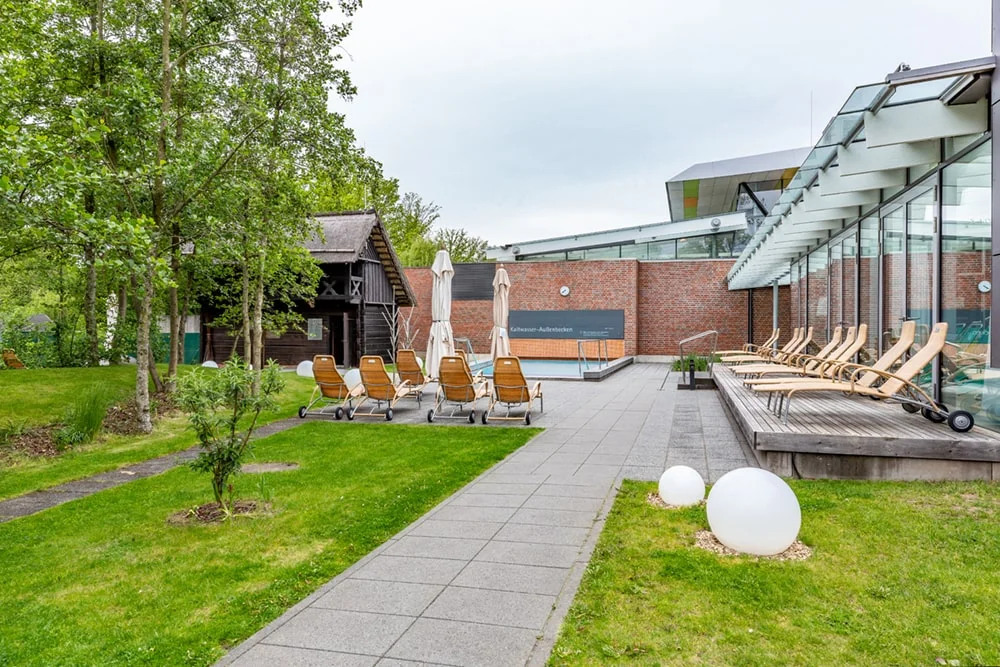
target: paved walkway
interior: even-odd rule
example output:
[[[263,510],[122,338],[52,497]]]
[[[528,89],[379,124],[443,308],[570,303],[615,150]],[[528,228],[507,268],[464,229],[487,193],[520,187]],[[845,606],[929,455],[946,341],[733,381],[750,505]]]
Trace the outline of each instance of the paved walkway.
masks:
[[[635,365],[599,383],[545,382],[546,412],[535,422],[547,430],[229,653],[219,664],[249,665],[505,665],[543,664],[547,659],[622,478],[657,479],[666,465],[692,465],[711,482],[730,469],[747,465],[747,459],[714,391],[678,392],[670,382],[664,392],[656,392],[666,368],[662,365]],[[415,408],[397,410],[398,421],[418,421],[421,415]]]

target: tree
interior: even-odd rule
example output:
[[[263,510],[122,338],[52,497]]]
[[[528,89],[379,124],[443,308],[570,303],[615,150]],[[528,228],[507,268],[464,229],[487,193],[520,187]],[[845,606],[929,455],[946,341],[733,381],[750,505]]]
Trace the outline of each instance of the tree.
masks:
[[[452,262],[485,262],[487,241],[469,234],[465,229],[457,228],[444,228],[437,231],[434,235],[433,240],[436,245],[448,249]]]

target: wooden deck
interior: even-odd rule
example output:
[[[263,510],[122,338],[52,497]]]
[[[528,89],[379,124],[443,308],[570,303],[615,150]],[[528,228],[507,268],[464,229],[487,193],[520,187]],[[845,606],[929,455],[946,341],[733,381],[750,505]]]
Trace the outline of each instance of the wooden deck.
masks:
[[[885,479],[1000,479],[1000,434],[978,427],[964,434],[954,432],[945,424],[934,424],[920,415],[905,413],[899,405],[858,397],[847,397],[838,392],[813,393],[795,396],[787,425],[767,408],[765,395],[756,393],[743,385],[742,379],[723,366],[716,365],[715,380],[723,400],[762,465],[782,475],[812,477]]]

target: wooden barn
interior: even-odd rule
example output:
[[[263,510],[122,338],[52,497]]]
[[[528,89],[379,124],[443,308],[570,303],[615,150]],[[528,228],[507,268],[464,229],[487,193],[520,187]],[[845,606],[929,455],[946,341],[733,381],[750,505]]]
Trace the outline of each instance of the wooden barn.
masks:
[[[291,330],[280,336],[265,336],[264,356],[282,365],[293,365],[319,354],[333,354],[339,365],[356,366],[362,355],[377,354],[389,361],[391,345],[391,318],[395,308],[415,306],[415,298],[385,229],[374,209],[354,212],[319,214],[315,216],[322,228],[323,238],[314,238],[305,245],[325,273],[313,302],[297,304],[297,310],[304,318],[303,331]],[[224,361],[231,356],[235,336],[228,329],[202,324],[202,360]],[[210,323],[214,313],[205,308],[201,321]]]

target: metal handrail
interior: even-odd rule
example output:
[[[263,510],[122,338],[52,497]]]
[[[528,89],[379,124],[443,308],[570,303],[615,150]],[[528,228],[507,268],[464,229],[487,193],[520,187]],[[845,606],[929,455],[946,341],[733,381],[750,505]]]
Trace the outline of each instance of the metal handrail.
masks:
[[[711,351],[708,356],[708,369],[710,377],[714,377],[714,359],[718,344],[718,336],[719,332],[716,330],[706,330],[682,340],[678,342],[678,349],[680,353],[680,359],[682,360],[687,356],[684,350],[684,346],[707,337],[712,337]],[[668,368],[668,372],[661,383],[660,390],[662,390],[672,370],[672,363]],[[694,378],[692,378],[692,389],[694,386]],[[683,374],[684,370],[682,367],[681,371]]]
[[[584,366],[589,370],[590,366],[584,348],[585,343],[597,342],[597,356],[596,361],[599,369],[602,365],[606,365],[610,364],[607,339],[577,339],[578,353],[578,372],[582,378]],[[603,358],[602,355],[602,342],[603,344]]]

